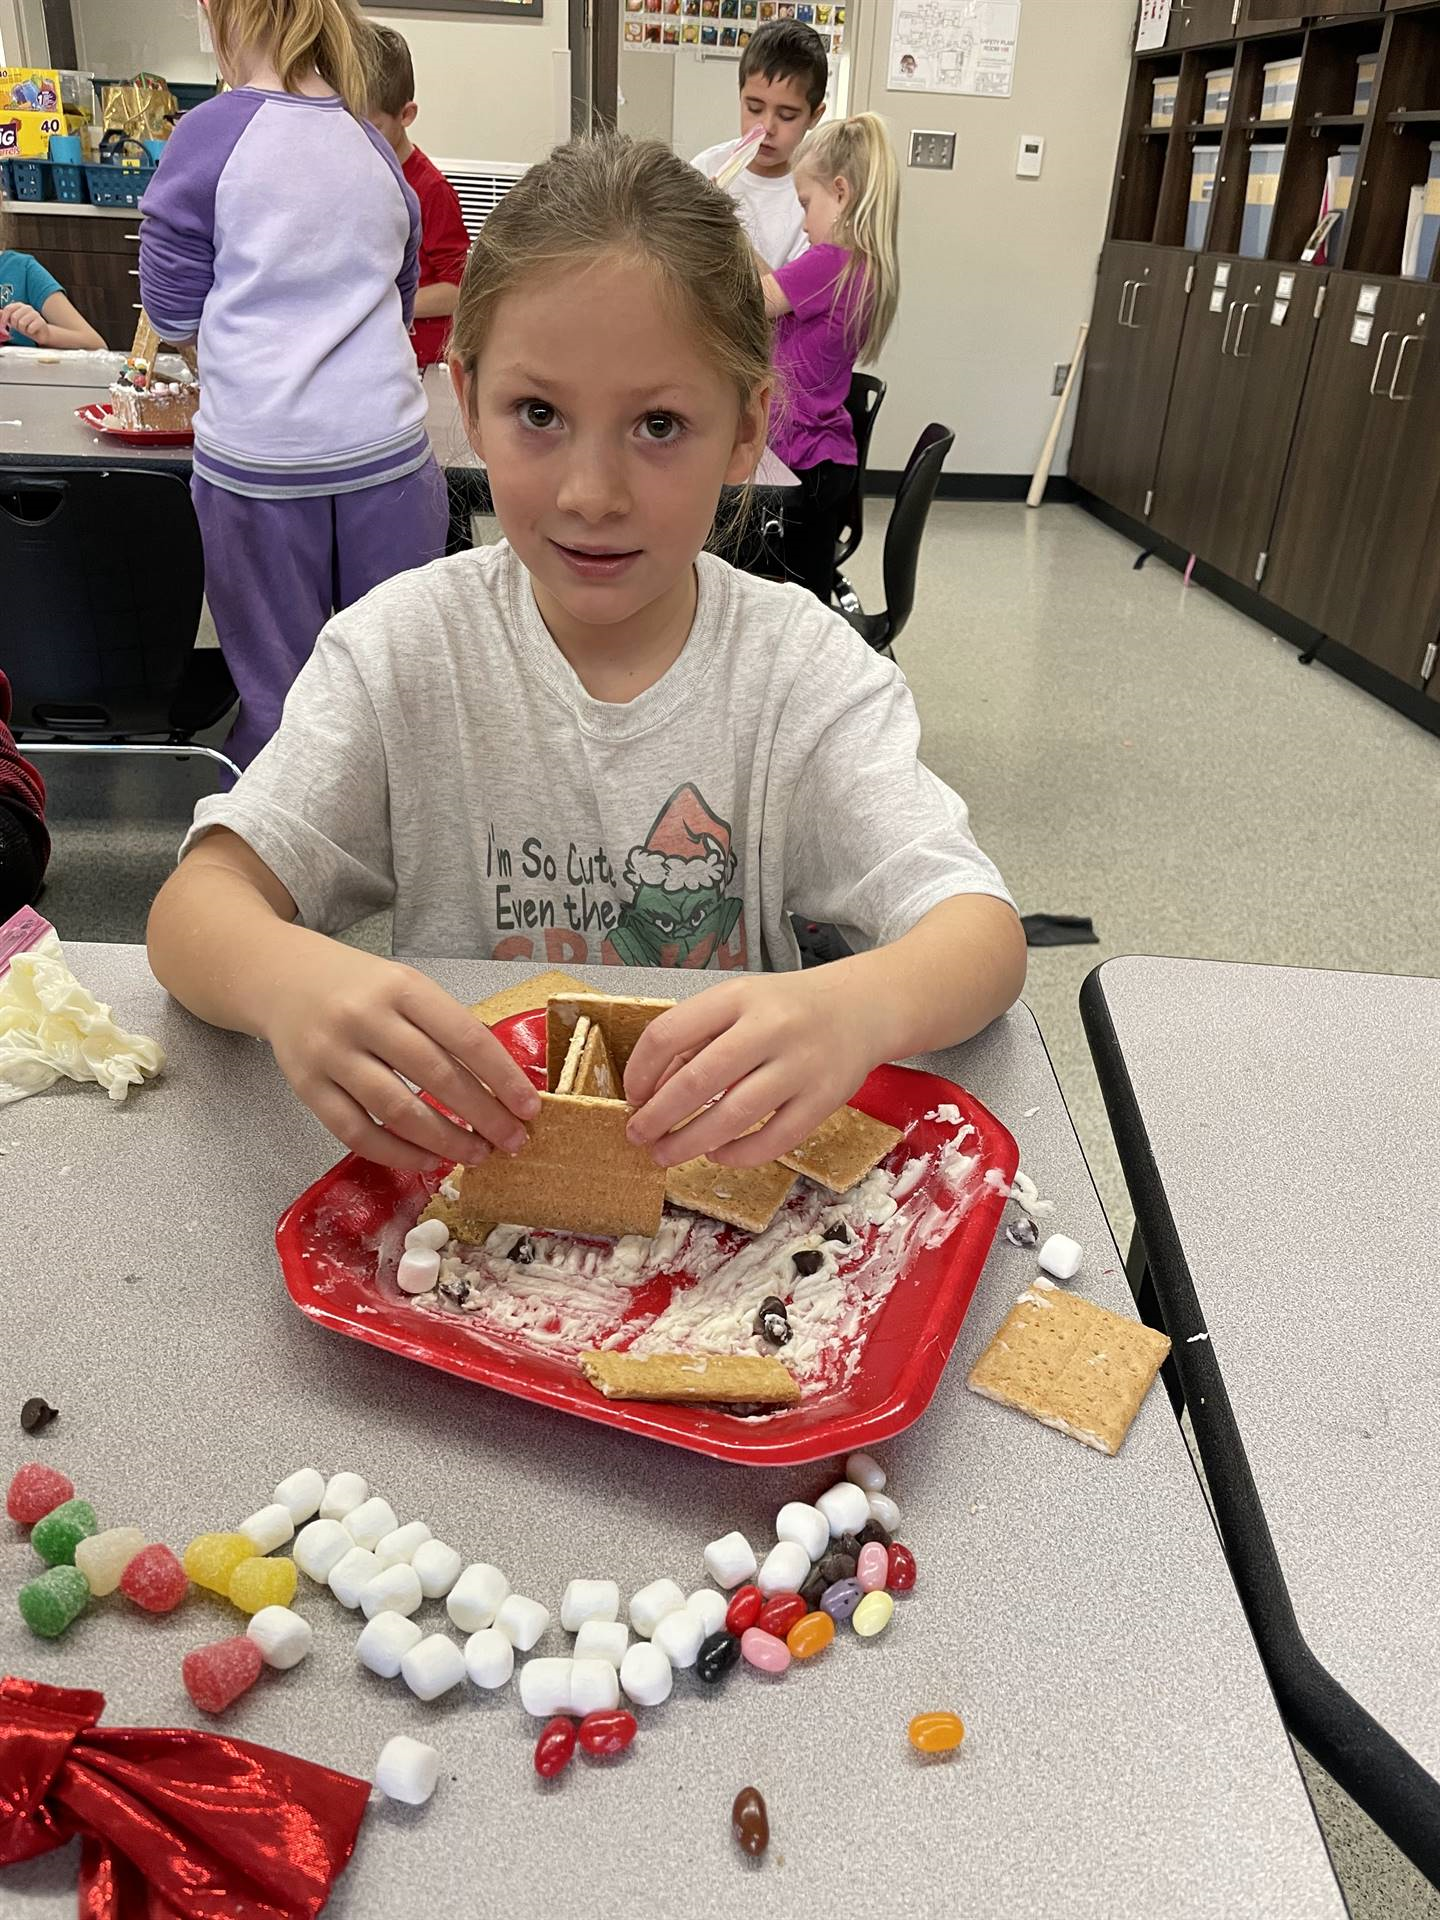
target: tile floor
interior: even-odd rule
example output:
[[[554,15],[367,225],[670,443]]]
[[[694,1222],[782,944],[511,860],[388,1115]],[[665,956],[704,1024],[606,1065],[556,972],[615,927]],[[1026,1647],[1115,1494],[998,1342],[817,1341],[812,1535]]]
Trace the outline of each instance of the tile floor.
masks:
[[[1033,951],[1027,996],[1038,1017],[1118,1241],[1128,1242],[1132,1218],[1079,1021],[1075,997],[1088,970],[1113,953],[1163,953],[1395,972],[1434,972],[1440,945],[1440,892],[1434,884],[1440,793],[1440,742],[1320,666],[1301,670],[1294,650],[1154,561],[1136,575],[1131,545],[1075,508],[940,504],[925,544],[918,610],[897,649],[923,715],[926,759],[968,798],[979,839],[998,861],[1023,909],[1092,915],[1101,945]],[[56,853],[43,908],[69,939],[136,940],[194,801],[213,784],[203,762],[49,760]],[[1428,1887],[1327,1777],[1307,1761],[1306,1770],[1354,1913],[1368,1920],[1440,1920],[1440,1892]],[[884,506],[879,502],[850,575],[867,607],[879,605]],[[359,937],[378,945],[385,929],[372,923]]]

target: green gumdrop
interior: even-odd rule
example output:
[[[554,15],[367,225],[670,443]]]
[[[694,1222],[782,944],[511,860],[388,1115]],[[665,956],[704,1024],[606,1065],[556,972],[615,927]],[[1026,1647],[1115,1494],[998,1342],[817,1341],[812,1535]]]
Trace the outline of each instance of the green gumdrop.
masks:
[[[54,1509],[34,1525],[30,1536],[31,1544],[39,1556],[50,1567],[73,1566],[75,1548],[79,1541],[98,1532],[98,1523],[93,1507],[83,1499],[72,1498]]]
[[[70,1565],[57,1565],[38,1576],[19,1591],[18,1602],[22,1616],[32,1632],[41,1637],[54,1638],[62,1634],[87,1606],[90,1597],[88,1584],[83,1574]]]

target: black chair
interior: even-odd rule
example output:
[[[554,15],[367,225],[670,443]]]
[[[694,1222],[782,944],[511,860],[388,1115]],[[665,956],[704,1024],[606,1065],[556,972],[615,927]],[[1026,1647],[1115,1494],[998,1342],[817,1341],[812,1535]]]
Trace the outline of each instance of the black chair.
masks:
[[[839,611],[874,650],[888,654],[913,610],[921,540],[945,459],[954,443],[954,430],[933,423],[925,428],[916,444],[900,482],[885,537],[883,567],[887,607],[877,614],[865,614],[852,590],[839,599]]]
[[[842,522],[836,552],[837,570],[853,555],[862,540],[865,484],[869,450],[876,418],[887,391],[885,382],[872,375],[854,373],[845,405],[852,422],[857,452],[855,482]],[[837,580],[837,591],[848,591],[847,583]]]
[[[0,630],[0,663],[14,691],[13,731],[27,754],[100,751],[204,756],[239,773],[225,753],[192,737],[218,724],[237,702],[235,689],[220,650],[195,648],[203,603],[204,567],[200,535],[187,485],[179,475],[77,466],[0,469],[0,578],[7,582],[7,616]]]

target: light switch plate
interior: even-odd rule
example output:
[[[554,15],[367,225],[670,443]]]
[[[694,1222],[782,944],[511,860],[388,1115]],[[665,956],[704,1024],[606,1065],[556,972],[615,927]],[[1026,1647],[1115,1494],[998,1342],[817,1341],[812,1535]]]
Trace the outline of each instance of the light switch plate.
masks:
[[[1044,137],[1021,134],[1019,142],[1016,170],[1017,177],[1039,178],[1042,170],[1045,144]]]
[[[954,165],[956,135],[952,132],[911,130],[908,165],[912,168],[939,170],[952,170]]]

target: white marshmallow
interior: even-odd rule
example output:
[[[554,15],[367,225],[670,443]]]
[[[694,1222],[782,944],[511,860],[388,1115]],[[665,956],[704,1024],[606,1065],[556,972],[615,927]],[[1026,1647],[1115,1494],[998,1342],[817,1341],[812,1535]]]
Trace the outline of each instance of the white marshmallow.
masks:
[[[699,1617],[703,1625],[705,1638],[724,1627],[727,1611],[727,1603],[724,1596],[711,1589],[698,1589],[687,1597],[687,1609]]]
[[[818,1498],[815,1504],[827,1519],[832,1538],[858,1533],[869,1520],[868,1496],[864,1489],[849,1481],[843,1481],[832,1487]]]
[[[619,1671],[619,1683],[628,1698],[635,1704],[648,1707],[659,1705],[669,1696],[673,1686],[673,1671],[663,1651],[651,1642],[642,1640],[631,1646],[626,1652]]]
[[[417,1295],[433,1290],[439,1278],[441,1259],[441,1253],[428,1247],[411,1247],[407,1246],[398,1263],[396,1278],[399,1289],[408,1294]]]
[[[900,1510],[896,1502],[886,1493],[871,1493],[868,1497],[870,1518],[893,1534],[900,1526]]]
[[[582,1624],[574,1642],[574,1656],[577,1660],[604,1659],[618,1670],[629,1644],[629,1628],[621,1621],[608,1622],[591,1619]]]
[[[287,1670],[298,1664],[309,1652],[313,1643],[313,1630],[309,1623],[291,1609],[276,1604],[260,1608],[251,1618],[246,1629],[248,1637],[258,1645],[266,1664],[278,1670]]]
[[[400,1670],[402,1676],[416,1697],[424,1701],[433,1700],[459,1683],[466,1676],[466,1666],[460,1647],[445,1635],[436,1633],[422,1639],[402,1656]]]
[[[520,1669],[519,1688],[521,1703],[525,1711],[536,1717],[546,1718],[571,1711],[571,1676],[574,1663],[571,1658],[546,1658],[527,1660]]]
[[[328,1580],[331,1591],[343,1606],[352,1609],[358,1607],[361,1594],[365,1587],[379,1572],[378,1561],[373,1553],[357,1546],[353,1546],[333,1567]]]
[[[504,1635],[492,1627],[476,1631],[467,1638],[464,1650],[466,1668],[472,1682],[485,1689],[494,1690],[507,1684],[513,1673],[515,1662],[514,1648]]]
[[[565,1632],[576,1632],[589,1619],[611,1622],[618,1620],[620,1601],[619,1587],[616,1581],[577,1579],[569,1582],[561,1602],[560,1623]]]
[[[494,1620],[495,1627],[510,1640],[516,1651],[528,1652],[534,1647],[549,1625],[550,1613],[544,1606],[532,1599],[512,1592],[501,1603]]]
[[[571,1661],[570,1692],[570,1711],[581,1718],[593,1712],[611,1711],[618,1707],[620,1695],[618,1673],[614,1665],[603,1659],[577,1659]]]
[[[394,1612],[383,1612],[374,1616],[360,1634],[355,1649],[360,1663],[382,1678],[392,1679],[399,1675],[402,1657],[424,1637],[422,1628],[410,1618]]]
[[[701,1644],[706,1635],[703,1619],[699,1613],[686,1606],[665,1616],[656,1627],[652,1638],[653,1644],[665,1654],[672,1667],[678,1670],[688,1669],[694,1665]]]
[[[300,1526],[318,1513],[324,1496],[326,1482],[323,1476],[314,1468],[303,1468],[285,1477],[274,1490],[271,1500],[286,1507],[295,1526]]]
[[[423,1598],[419,1581],[412,1567],[405,1563],[398,1563],[387,1568],[381,1568],[362,1590],[359,1597],[360,1607],[368,1620],[380,1613],[390,1611],[409,1616],[418,1610]]]
[[[421,1583],[422,1592],[427,1599],[443,1598],[450,1592],[459,1576],[463,1565],[460,1554],[444,1542],[431,1538],[416,1549],[411,1562]]]
[[[815,1562],[822,1558],[828,1549],[831,1536],[828,1518],[819,1508],[803,1502],[790,1502],[783,1506],[777,1515],[775,1526],[777,1541],[792,1542],[800,1546],[810,1561]]]
[[[1038,1265],[1043,1272],[1060,1281],[1069,1281],[1078,1274],[1083,1260],[1083,1251],[1079,1243],[1062,1234],[1053,1234],[1046,1239],[1038,1252]]]
[[[811,1563],[803,1548],[792,1541],[781,1541],[768,1554],[757,1575],[756,1584],[767,1597],[778,1592],[798,1592],[810,1573]]]
[[[629,1605],[629,1622],[638,1636],[649,1639],[662,1619],[668,1614],[682,1609],[686,1603],[684,1593],[673,1580],[661,1578],[650,1583],[633,1596]]]
[[[343,1523],[357,1546],[370,1550],[374,1549],[382,1538],[398,1529],[399,1523],[391,1505],[380,1496],[372,1496],[345,1516]]]
[[[310,1579],[323,1584],[339,1560],[353,1550],[354,1542],[338,1520],[321,1518],[311,1522],[302,1529],[296,1538],[292,1552],[297,1565]]]
[[[447,1245],[450,1237],[449,1228],[441,1219],[432,1219],[419,1222],[406,1234],[405,1245],[406,1249],[425,1248],[439,1251]]]
[[[320,1518],[341,1520],[366,1500],[369,1492],[368,1484],[362,1476],[351,1471],[334,1474],[327,1483],[320,1509]]]
[[[257,1555],[265,1555],[292,1539],[294,1532],[294,1523],[287,1507],[278,1501],[264,1507],[241,1523],[236,1530],[253,1542]]]
[[[431,1537],[429,1527],[422,1521],[416,1520],[401,1526],[382,1537],[374,1549],[382,1570],[398,1564],[413,1564],[415,1551]]]
[[[751,1578],[756,1571],[757,1559],[745,1536],[736,1530],[711,1542],[704,1550],[704,1563],[707,1571],[720,1587],[729,1590]]]
[[[498,1568],[488,1563],[474,1563],[461,1572],[449,1592],[446,1604],[449,1617],[458,1628],[467,1633],[492,1626],[498,1610],[510,1592],[508,1580]]]
[[[870,1454],[860,1451],[849,1454],[846,1464],[846,1478],[863,1489],[867,1494],[883,1492],[887,1483],[887,1473]]]
[[[375,1787],[388,1798],[410,1805],[421,1805],[429,1800],[438,1781],[440,1762],[437,1750],[406,1735],[398,1735],[391,1738],[383,1749],[376,1764]]]

